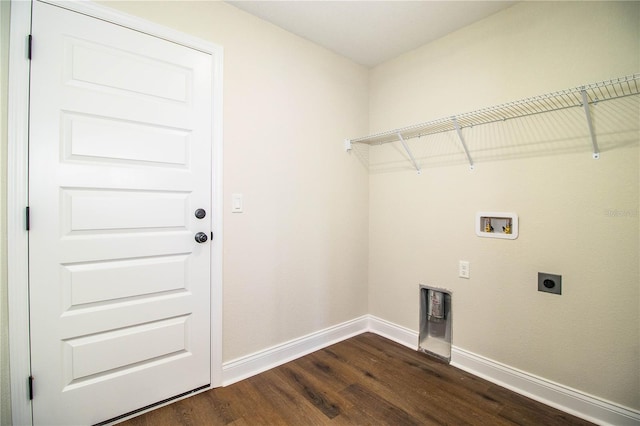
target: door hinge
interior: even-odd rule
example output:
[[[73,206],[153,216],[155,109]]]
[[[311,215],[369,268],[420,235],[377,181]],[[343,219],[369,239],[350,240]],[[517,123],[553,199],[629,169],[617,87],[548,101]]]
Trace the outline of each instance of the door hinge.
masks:
[[[27,42],[28,44],[28,48],[27,52],[28,58],[30,61],[32,58],[32,38],[33,40],[31,33],[30,35],[29,33]]]
[[[29,231],[30,229],[30,208],[28,205],[25,209],[25,223],[26,231]]]
[[[29,394],[29,400],[33,400],[33,383],[34,379],[33,376],[29,376],[28,380]]]

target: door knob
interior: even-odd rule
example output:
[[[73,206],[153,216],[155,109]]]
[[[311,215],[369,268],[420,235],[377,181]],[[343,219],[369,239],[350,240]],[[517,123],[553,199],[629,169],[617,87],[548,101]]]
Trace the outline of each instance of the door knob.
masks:
[[[207,241],[208,240],[208,236],[203,232],[198,232],[195,236],[195,241],[199,243],[203,243]]]
[[[200,208],[195,211],[195,217],[199,219],[203,219],[206,215],[206,211],[203,209]]]

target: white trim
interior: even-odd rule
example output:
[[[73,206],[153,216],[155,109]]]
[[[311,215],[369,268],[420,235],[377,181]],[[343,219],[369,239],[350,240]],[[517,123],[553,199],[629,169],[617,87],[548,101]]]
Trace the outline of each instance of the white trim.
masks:
[[[222,386],[223,342],[223,216],[224,209],[223,196],[223,67],[223,47],[216,47],[215,51],[211,52],[213,60],[213,95],[212,164],[212,227],[213,235],[211,251],[211,344],[211,387]]]
[[[9,329],[12,418],[15,425],[32,424],[31,405],[28,399],[27,379],[30,374],[28,271],[28,240],[24,225],[24,209],[28,202],[28,128],[29,62],[26,58],[26,37],[31,31],[31,2],[12,0],[9,63],[8,122],[7,212]],[[223,295],[222,272],[222,225],[223,203],[222,165],[223,145],[222,126],[223,50],[220,46],[127,14],[83,0],[73,1],[46,0],[51,4],[126,27],[210,54],[212,58],[213,118],[212,162],[214,170],[212,177],[212,225],[215,237],[212,243],[212,264],[211,287],[212,306],[211,341],[211,384],[216,387],[222,385],[222,299]]]
[[[640,411],[621,406],[554,382],[536,376],[470,352],[460,348],[452,346],[452,354],[451,365],[547,405],[597,424],[627,426],[640,426]],[[418,333],[406,328],[374,316],[369,315],[369,331],[413,349],[417,350]]]
[[[453,347],[451,365],[547,405],[597,424],[610,425],[640,425],[640,412],[615,404],[568,387],[522,371],[457,347]]]
[[[327,328],[264,350],[227,362],[223,363],[223,385],[226,386],[258,374],[331,345],[368,331],[368,316],[366,315],[332,327]]]
[[[565,412],[598,424],[609,425],[640,425],[640,412],[587,394],[519,370],[453,346],[451,365],[466,371],[518,393]],[[418,333],[406,328],[374,316],[369,315],[369,331],[413,349],[417,350]]]
[[[215,44],[190,35],[129,14],[94,3],[90,0],[36,0],[80,13],[125,27],[139,31],[143,33],[210,54],[220,60],[222,52],[222,47]]]
[[[354,319],[289,341],[228,362],[223,363],[223,385],[226,386],[258,374],[308,354],[362,333],[372,332],[417,351],[418,334],[408,329],[370,315],[365,315]]]
[[[383,319],[369,315],[369,331],[396,342],[414,350],[418,349],[419,334],[416,332],[407,328],[394,324]]]
[[[549,406],[598,424],[607,425],[636,426],[640,425],[640,412],[598,398],[533,375],[453,346],[451,365]],[[223,386],[229,385],[354,336],[366,332],[372,332],[415,350],[417,350],[418,333],[409,329],[371,315],[365,315],[343,323],[225,363],[223,367]]]
[[[497,362],[454,346],[452,350],[452,358],[451,365],[520,394],[560,410],[595,423],[605,425],[636,426],[640,425],[640,412],[612,403]],[[372,332],[417,351],[418,333],[409,329],[371,315],[364,315],[353,320],[292,340],[235,360],[223,364],[223,384],[226,386],[260,373],[364,332]]]

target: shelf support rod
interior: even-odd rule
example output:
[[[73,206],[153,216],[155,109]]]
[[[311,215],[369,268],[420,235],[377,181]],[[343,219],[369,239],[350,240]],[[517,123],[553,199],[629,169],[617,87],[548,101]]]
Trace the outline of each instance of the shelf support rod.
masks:
[[[414,157],[410,149],[400,132],[398,132],[397,135],[402,145],[410,158],[412,162],[414,167],[419,175],[420,173],[421,175],[421,169]]]
[[[452,116],[451,118],[455,128],[457,134],[469,163],[470,170],[474,170],[474,164],[466,145],[464,138],[462,134],[461,129],[457,120],[455,116]]]
[[[588,98],[586,90],[582,89],[581,92],[582,100],[588,126],[590,134],[593,150],[593,159],[599,159],[600,155],[599,149],[597,143],[596,137],[593,126],[592,119],[589,106]]]

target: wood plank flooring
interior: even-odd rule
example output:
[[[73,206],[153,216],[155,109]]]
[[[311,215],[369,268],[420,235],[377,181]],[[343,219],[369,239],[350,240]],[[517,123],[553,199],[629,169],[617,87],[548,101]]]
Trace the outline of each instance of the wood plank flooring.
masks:
[[[214,389],[174,403],[121,423],[125,426],[211,425],[501,425],[589,425],[590,423],[539,403],[374,334],[365,333],[227,387]]]

